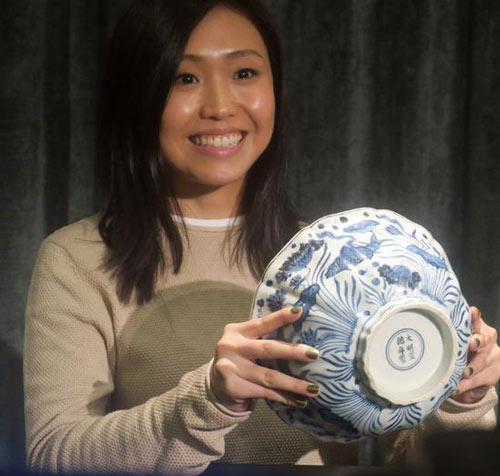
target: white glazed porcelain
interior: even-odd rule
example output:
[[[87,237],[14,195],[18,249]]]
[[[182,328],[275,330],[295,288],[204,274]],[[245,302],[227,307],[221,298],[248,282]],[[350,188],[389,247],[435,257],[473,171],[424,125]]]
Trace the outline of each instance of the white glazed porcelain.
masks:
[[[324,217],[298,232],[269,264],[255,294],[251,318],[264,316],[285,306],[302,305],[303,313],[298,321],[266,337],[294,343],[303,343],[316,347],[321,353],[320,360],[310,363],[291,361],[265,361],[265,365],[321,386],[320,396],[309,399],[307,409],[293,408],[273,402],[267,402],[283,420],[325,441],[351,441],[366,435],[375,435],[414,426],[437,410],[439,406],[454,390],[466,364],[470,325],[470,311],[444,251],[427,230],[392,211],[361,208]]]

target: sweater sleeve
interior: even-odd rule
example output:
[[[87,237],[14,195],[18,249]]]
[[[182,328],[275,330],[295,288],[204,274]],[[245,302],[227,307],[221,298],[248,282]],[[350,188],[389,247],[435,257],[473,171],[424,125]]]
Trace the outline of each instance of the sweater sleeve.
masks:
[[[28,468],[35,471],[62,472],[84,472],[145,473],[191,475],[199,474],[212,462],[224,455],[224,438],[238,423],[248,419],[248,414],[232,415],[222,411],[212,402],[207,392],[206,374],[208,364],[184,375],[176,387],[135,407],[125,410],[109,411],[114,385],[113,381],[115,347],[110,303],[103,288],[91,271],[84,269],[61,244],[51,241],[50,237],[41,246],[32,277],[26,312],[25,354],[24,361],[25,404]]]
[[[420,444],[423,438],[429,433],[442,431],[471,430],[491,430],[495,428],[497,421],[495,408],[498,403],[498,397],[495,389],[493,386],[481,400],[473,404],[464,404],[448,399],[443,402],[437,412],[413,428],[388,435],[382,443],[386,460],[390,463],[415,462],[420,454]]]

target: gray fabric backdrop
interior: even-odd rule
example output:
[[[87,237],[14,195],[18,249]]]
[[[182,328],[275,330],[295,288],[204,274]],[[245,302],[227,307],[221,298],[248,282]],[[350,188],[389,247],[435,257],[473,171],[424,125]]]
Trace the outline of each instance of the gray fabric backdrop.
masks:
[[[500,328],[500,1],[488,0],[267,0],[283,38],[289,97],[289,189],[296,204],[311,218],[359,206],[388,207],[426,226],[446,248],[468,301],[479,306],[489,323]],[[30,275],[39,244],[48,232],[99,209],[95,176],[94,115],[97,82],[104,46],[111,26],[125,0],[1,0],[0,5],[0,124],[2,243],[0,346],[0,470],[21,465],[23,448],[22,379],[23,314]]]

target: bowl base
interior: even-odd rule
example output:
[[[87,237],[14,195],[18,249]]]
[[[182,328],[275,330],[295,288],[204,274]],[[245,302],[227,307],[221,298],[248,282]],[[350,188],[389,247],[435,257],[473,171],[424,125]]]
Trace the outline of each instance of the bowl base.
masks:
[[[365,325],[361,333],[356,354],[357,367],[364,382],[375,394],[393,404],[404,405],[424,400],[433,395],[440,386],[450,378],[454,368],[454,361],[458,346],[456,334],[451,326],[449,318],[441,308],[420,300],[408,300],[401,304],[391,303],[379,309]]]

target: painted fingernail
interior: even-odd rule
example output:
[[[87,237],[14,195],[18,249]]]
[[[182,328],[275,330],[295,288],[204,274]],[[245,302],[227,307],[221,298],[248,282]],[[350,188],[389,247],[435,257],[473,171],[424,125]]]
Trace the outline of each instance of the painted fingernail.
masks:
[[[476,337],[475,336],[474,340],[476,344],[477,350],[480,347],[481,343],[480,338]]]
[[[293,306],[291,310],[292,313],[296,314],[302,311],[302,307],[300,306]]]
[[[307,358],[316,360],[317,359],[319,358],[319,352],[317,349],[311,348],[307,350],[305,354]]]
[[[319,393],[320,389],[319,385],[315,384],[311,384],[307,386],[307,392],[315,395]]]
[[[307,400],[303,399],[295,399],[294,402],[295,405],[300,408],[304,408],[307,407]]]

